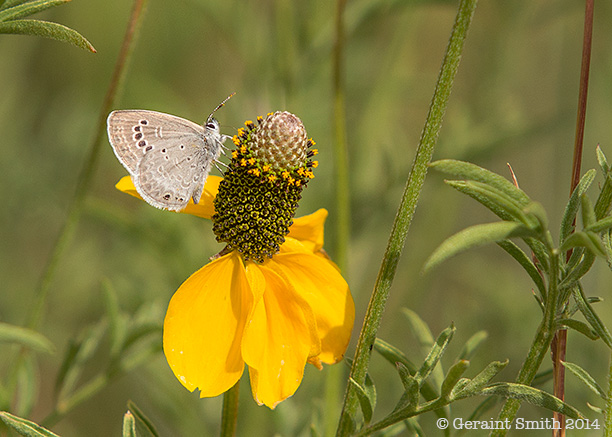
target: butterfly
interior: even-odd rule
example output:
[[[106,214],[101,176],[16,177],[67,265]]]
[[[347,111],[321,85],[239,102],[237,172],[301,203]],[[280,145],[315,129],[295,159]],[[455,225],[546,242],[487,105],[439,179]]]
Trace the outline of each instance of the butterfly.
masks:
[[[212,116],[236,93],[232,93],[212,111],[203,125],[169,114],[146,110],[117,110],[110,113],[107,120],[107,130],[109,141],[117,158],[129,173],[137,191],[146,202],[155,207],[175,211],[179,211],[185,208],[191,198],[195,204],[199,202],[205,182],[212,166],[218,159],[222,151],[223,143],[231,136],[220,134],[219,122]]]

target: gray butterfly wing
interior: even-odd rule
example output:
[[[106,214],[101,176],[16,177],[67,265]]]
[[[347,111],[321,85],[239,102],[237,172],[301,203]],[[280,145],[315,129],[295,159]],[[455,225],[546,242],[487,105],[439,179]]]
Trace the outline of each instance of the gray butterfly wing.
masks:
[[[204,183],[212,161],[203,149],[205,139],[193,137],[194,138],[183,138],[188,142],[181,142],[179,146],[167,147],[154,146],[138,164],[136,177],[132,179],[138,191],[145,200],[155,207],[178,211],[182,210],[193,196],[194,204],[199,201]]]
[[[217,159],[220,153],[221,137],[217,124],[214,129],[204,127],[179,117],[153,111],[138,110],[112,111],[107,120],[109,140],[117,157],[129,172],[136,188],[142,198],[155,207],[177,211],[185,208],[191,196],[196,204],[199,201],[204,183],[213,161]]]

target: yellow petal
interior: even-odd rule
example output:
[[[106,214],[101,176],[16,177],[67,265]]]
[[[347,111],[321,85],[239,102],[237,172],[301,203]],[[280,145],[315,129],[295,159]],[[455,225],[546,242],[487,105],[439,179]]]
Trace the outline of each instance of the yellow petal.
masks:
[[[213,201],[218,191],[219,182],[223,179],[217,176],[208,176],[198,205],[193,203],[193,199],[189,199],[189,202],[185,209],[179,212],[189,214],[208,219],[210,219],[214,213],[214,208]],[[117,189],[138,198],[142,200],[142,198],[138,193],[130,176],[124,176],[115,186]]]
[[[233,252],[208,264],[189,277],[180,287],[171,299],[164,322],[163,345],[167,360],[176,377],[190,392],[199,387],[202,397],[216,396],[226,391],[234,385],[243,373],[244,365],[240,350],[244,326],[252,305],[252,297],[241,259],[237,253]]]
[[[254,294],[263,296],[254,306],[244,331],[242,350],[243,357],[248,366],[253,396],[258,403],[273,408],[281,401],[294,394],[302,380],[304,368],[311,348],[312,336],[308,321],[314,323],[312,312],[308,316],[309,309],[305,303],[281,277],[269,268],[249,262],[247,266],[247,276],[256,280],[250,286],[266,287],[264,290],[254,291]]]
[[[323,362],[330,364],[336,363],[342,359],[349,342],[354,321],[354,303],[347,283],[332,263],[321,257],[311,254],[293,252],[277,254],[274,259],[277,266],[285,271],[285,276],[298,293],[306,300],[315,314],[318,333],[321,343],[321,352],[318,358]]]
[[[297,239],[309,249],[313,254],[322,248],[324,241],[324,224],[328,214],[327,210],[322,208],[313,213],[299,218],[295,218],[289,232],[288,236]]]

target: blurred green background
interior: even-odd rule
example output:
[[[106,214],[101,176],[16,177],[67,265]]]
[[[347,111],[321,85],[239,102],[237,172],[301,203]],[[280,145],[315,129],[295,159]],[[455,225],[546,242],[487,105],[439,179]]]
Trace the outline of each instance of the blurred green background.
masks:
[[[224,133],[233,134],[243,121],[278,109],[298,114],[317,143],[320,164],[297,212],[300,216],[325,206],[330,212],[326,230],[326,250],[334,257],[335,206],[332,107],[332,62],[334,1],[230,1],[185,0],[170,2],[150,0],[117,109],[141,108],[168,112],[200,123],[229,92],[238,93],[217,115]],[[81,32],[98,49],[96,54],[43,38],[0,35],[0,124],[1,140],[0,179],[5,201],[0,211],[0,321],[24,326],[34,299],[34,291],[60,229],[95,132],[96,123],[122,39],[132,3],[124,0],[77,0],[33,17],[62,23]],[[466,159],[509,177],[506,162],[511,164],[522,189],[544,205],[553,229],[557,229],[569,189],[582,46],[583,4],[576,1],[502,0],[479,2],[434,158]],[[345,66],[351,197],[351,238],[346,276],[356,301],[357,321],[347,355],[351,356],[422,128],[457,7],[458,1],[354,1],[347,2]],[[54,277],[40,331],[57,345],[57,353],[38,359],[39,401],[31,419],[40,421],[50,410],[54,380],[70,339],[104,316],[100,281],[108,279],[118,294],[122,309],[132,314],[143,305],[158,306],[160,323],[168,301],[181,282],[222,248],[214,240],[209,220],[161,211],[113,189],[125,172],[105,140],[84,213]],[[421,358],[400,307],[413,309],[429,324],[435,336],[453,321],[458,330],[443,363],[448,367],[464,342],[477,331],[484,329],[490,336],[472,362],[469,378],[492,360],[511,360],[497,380],[513,381],[541,318],[528,276],[497,246],[474,250],[452,259],[427,276],[419,274],[425,260],[442,240],[466,226],[497,220],[489,211],[445,185],[440,174],[429,173],[395,279],[379,336],[404,350],[417,363]],[[133,399],[153,421],[162,435],[217,435],[222,398],[201,400],[178,384],[161,353],[155,359],[112,384],[52,428],[63,436],[118,436],[127,400]],[[583,169],[596,168],[595,149],[597,143],[612,160],[612,9],[608,2],[597,2]],[[272,411],[253,402],[247,380],[243,378],[238,435],[257,429],[259,435],[307,435],[310,421],[321,421],[324,374],[309,366],[297,394]],[[601,341],[594,342],[570,332],[567,359],[584,367],[604,386],[610,353]],[[378,417],[391,410],[401,395],[401,383],[392,368],[375,354],[370,371],[379,391]],[[586,294],[605,299],[595,307],[606,324],[612,325],[610,270],[599,261],[585,279]],[[586,402],[601,406],[603,402],[568,374],[566,401],[595,419]],[[452,417],[467,417],[482,398],[454,403]],[[549,412],[524,405],[518,416],[534,419],[550,416]],[[421,417],[422,426],[436,436],[434,415]],[[0,354],[0,375],[6,374],[9,352]],[[597,196],[597,182],[590,190],[591,200]]]

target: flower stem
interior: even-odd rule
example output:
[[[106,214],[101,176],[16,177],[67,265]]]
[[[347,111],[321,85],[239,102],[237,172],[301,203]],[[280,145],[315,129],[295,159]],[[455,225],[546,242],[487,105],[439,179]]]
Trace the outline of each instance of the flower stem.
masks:
[[[240,380],[230,389],[224,393],[223,398],[222,418],[221,425],[221,430],[220,437],[231,437],[235,435],[238,414],[239,400],[239,392]]]
[[[360,385],[364,384],[371,353],[378,329],[408,231],[424,181],[427,169],[427,164],[431,160],[456,73],[458,68],[465,39],[477,4],[477,0],[462,0],[457,14],[426,120],[416,154],[393,226],[363,324],[350,374],[351,378]],[[356,414],[358,402],[353,384],[347,384],[343,408],[337,430],[337,436],[345,436],[351,432],[352,421]]]
[[[605,409],[604,434],[607,437],[612,437],[612,355],[611,353],[609,365],[608,384],[608,389],[606,405]]]
[[[346,108],[344,82],[344,13],[346,0],[336,0],[335,37],[333,55],[333,89],[334,99],[333,112],[335,168],[336,204],[336,240],[334,257],[345,278],[347,277],[348,257],[348,246],[350,235],[350,202],[348,168],[348,156],[346,126]],[[332,366],[326,370],[325,387],[325,411],[323,427],[325,437],[334,435],[339,413],[339,400],[341,399],[342,385],[341,379],[345,373],[344,366]]]
[[[343,18],[346,0],[337,0],[336,6],[335,29],[335,41],[333,53],[333,76],[334,110],[333,121],[335,138],[334,142],[335,148],[334,155],[336,162],[336,195],[337,213],[336,244],[334,258],[346,278],[348,244],[350,231],[350,203],[348,169],[348,155],[346,129],[346,108],[344,84],[344,65],[343,61],[344,41],[344,31]]]

